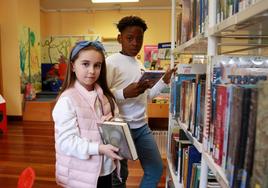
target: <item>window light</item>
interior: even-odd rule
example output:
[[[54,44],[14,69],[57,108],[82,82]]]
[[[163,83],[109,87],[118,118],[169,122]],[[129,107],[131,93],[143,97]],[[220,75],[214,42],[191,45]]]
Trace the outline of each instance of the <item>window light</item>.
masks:
[[[139,0],[91,0],[93,4],[94,3],[117,3],[132,2],[139,2]]]

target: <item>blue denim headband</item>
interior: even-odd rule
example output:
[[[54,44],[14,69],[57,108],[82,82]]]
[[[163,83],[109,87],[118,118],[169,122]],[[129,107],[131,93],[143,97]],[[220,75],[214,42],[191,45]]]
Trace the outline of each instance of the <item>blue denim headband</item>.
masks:
[[[71,60],[84,48],[90,46],[92,46],[98,49],[98,50],[102,50],[104,53],[105,51],[104,47],[102,43],[96,40],[97,41],[81,41],[77,42],[71,53]]]

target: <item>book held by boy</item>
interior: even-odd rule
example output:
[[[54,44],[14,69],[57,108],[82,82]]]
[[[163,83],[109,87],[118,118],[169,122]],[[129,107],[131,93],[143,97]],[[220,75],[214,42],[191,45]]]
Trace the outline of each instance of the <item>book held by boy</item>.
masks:
[[[118,155],[126,159],[134,160],[138,159],[138,157],[134,143],[131,134],[129,127],[127,123],[122,121],[106,121],[102,123],[98,123],[98,126],[101,137],[104,144],[110,144],[118,148],[119,148]]]
[[[162,77],[165,73],[165,71],[163,70],[145,70],[139,80],[139,82],[144,82],[142,81],[149,80],[150,82],[152,88]]]

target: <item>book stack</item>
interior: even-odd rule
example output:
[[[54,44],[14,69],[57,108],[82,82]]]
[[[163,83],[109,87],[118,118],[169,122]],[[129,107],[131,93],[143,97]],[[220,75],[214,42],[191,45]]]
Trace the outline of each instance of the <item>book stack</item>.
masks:
[[[138,157],[135,145],[130,131],[129,126],[126,122],[116,121],[106,121],[98,124],[99,132],[103,141],[104,144],[110,144],[118,148],[119,148],[118,155],[126,159],[134,160],[138,159]]]

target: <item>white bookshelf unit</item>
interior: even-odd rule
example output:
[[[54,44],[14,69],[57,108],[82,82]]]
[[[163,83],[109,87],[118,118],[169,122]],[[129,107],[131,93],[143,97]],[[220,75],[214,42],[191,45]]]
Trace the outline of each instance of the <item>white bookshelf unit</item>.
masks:
[[[242,7],[240,11],[222,20],[217,23],[217,1],[215,0],[209,1],[208,12],[208,23],[205,24],[204,32],[198,34],[194,37],[186,42],[175,47],[175,42],[177,42],[175,34],[177,29],[176,24],[176,6],[181,3],[182,0],[172,0],[171,31],[171,48],[172,52],[171,61],[171,67],[173,67],[175,62],[175,55],[188,54],[202,54],[206,55],[208,59],[215,55],[226,54],[234,54],[261,55],[266,53],[268,45],[267,41],[268,37],[268,0],[244,0],[244,4],[240,5]],[[208,169],[210,169],[215,175],[218,182],[222,188],[228,188],[230,187],[225,173],[221,167],[215,163],[211,155],[207,150],[206,145],[207,144],[205,138],[201,144],[188,130],[185,124],[176,119],[169,112],[168,148],[167,149],[167,181],[171,179],[175,188],[183,188],[183,184],[179,184],[179,177],[174,173],[172,163],[170,157],[171,130],[178,125],[185,132],[187,137],[202,155],[201,162],[201,170],[199,188],[207,188]],[[206,73],[206,96],[209,94],[210,90],[210,82],[212,74],[212,65],[208,63]],[[206,97],[204,119],[206,121],[209,117],[207,112],[209,107],[208,102]],[[206,132],[206,126],[203,130],[203,135],[207,134]],[[246,3],[251,1],[251,4]]]

